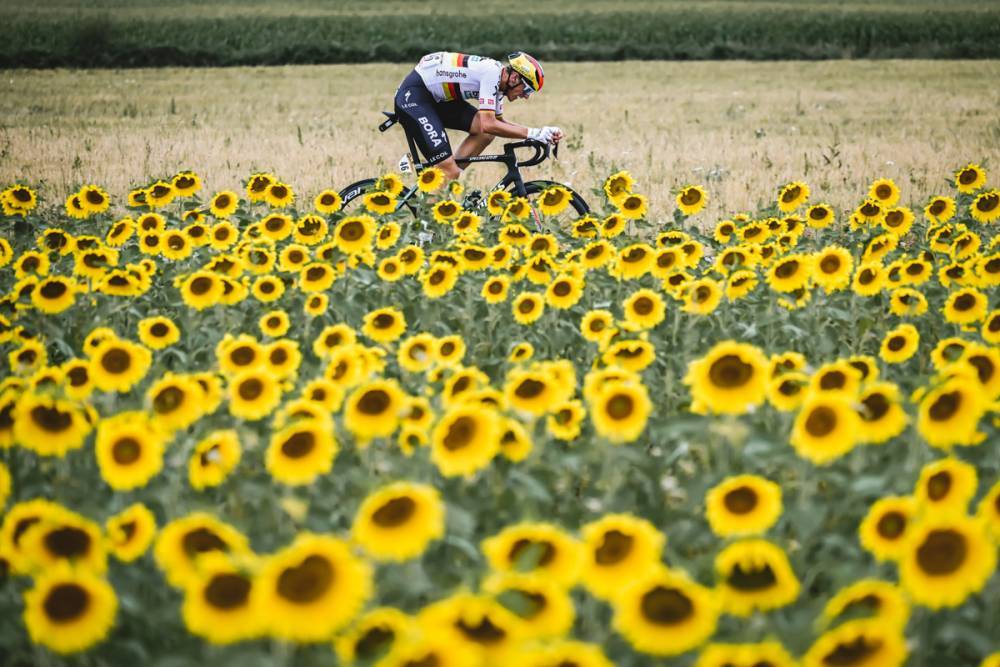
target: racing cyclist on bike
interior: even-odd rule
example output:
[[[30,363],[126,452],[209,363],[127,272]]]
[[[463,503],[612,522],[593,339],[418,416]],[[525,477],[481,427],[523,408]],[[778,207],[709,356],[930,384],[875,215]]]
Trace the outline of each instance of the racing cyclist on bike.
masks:
[[[503,97],[510,101],[525,99],[543,87],[544,74],[541,64],[528,54],[518,51],[508,55],[506,64],[490,58],[451,52],[438,52],[425,55],[400,85],[395,96],[395,111],[399,120],[414,140],[428,165],[436,165],[451,180],[457,179],[463,170],[456,163],[455,158],[479,155],[491,142],[495,136],[514,139],[531,139],[555,144],[564,137],[559,127],[529,128],[503,120]],[[456,151],[452,150],[445,128],[464,130],[468,134]],[[464,100],[476,100],[476,107]]]

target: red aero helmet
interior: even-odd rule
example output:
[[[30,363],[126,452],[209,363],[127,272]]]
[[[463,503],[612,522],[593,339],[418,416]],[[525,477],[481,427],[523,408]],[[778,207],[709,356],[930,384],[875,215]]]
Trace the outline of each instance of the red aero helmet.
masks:
[[[521,51],[517,51],[510,54],[507,59],[510,67],[515,71],[519,73],[527,85],[534,91],[540,91],[544,83],[544,72],[540,63],[533,57]]]

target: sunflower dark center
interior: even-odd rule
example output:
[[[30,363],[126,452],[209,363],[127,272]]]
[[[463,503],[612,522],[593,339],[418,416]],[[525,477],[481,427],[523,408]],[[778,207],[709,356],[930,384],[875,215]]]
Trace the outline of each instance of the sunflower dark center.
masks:
[[[248,378],[241,382],[238,387],[238,394],[240,398],[246,401],[252,401],[257,399],[264,393],[264,384],[259,378]]]
[[[601,544],[594,550],[594,560],[598,565],[607,566],[612,566],[617,564],[627,558],[632,551],[634,543],[634,538],[630,535],[621,532],[613,529],[604,533]]]
[[[883,418],[889,411],[891,404],[887,397],[883,394],[875,392],[862,399],[864,409],[860,411],[862,418],[867,421],[874,422]]]
[[[246,605],[249,599],[251,583],[247,577],[236,573],[222,573],[214,576],[205,588],[203,594],[205,601],[214,608],[229,611]]]
[[[821,260],[819,265],[822,272],[828,274],[835,274],[840,268],[842,264],[840,258],[834,255],[827,255]]]
[[[446,434],[443,440],[443,446],[450,451],[456,451],[464,448],[470,445],[475,437],[477,432],[477,425],[474,418],[467,416],[461,416],[450,425]]]
[[[829,653],[823,657],[823,664],[835,667],[866,664],[869,657],[877,653],[882,648],[882,642],[878,639],[861,636],[849,642],[840,643]]]
[[[746,363],[738,356],[734,354],[727,354],[714,361],[709,369],[709,378],[713,386],[725,389],[731,389],[744,386],[753,378],[755,372],[754,367]]]
[[[130,369],[132,365],[132,358],[127,350],[120,348],[111,348],[102,355],[101,360],[101,365],[104,370],[109,373],[115,375],[124,373]]]
[[[917,563],[923,571],[933,576],[946,576],[960,569],[966,561],[968,553],[968,546],[966,538],[959,532],[949,529],[938,529],[930,532],[917,549]]]
[[[641,601],[641,610],[643,617],[649,621],[658,625],[675,625],[683,622],[692,616],[695,610],[692,600],[680,590],[663,586],[657,586],[643,595]]]
[[[187,396],[186,392],[178,386],[170,386],[159,391],[153,399],[153,409],[159,414],[166,414],[174,411],[184,403]]]
[[[962,403],[962,397],[961,392],[957,390],[943,393],[937,397],[930,407],[928,412],[931,419],[935,421],[947,421],[960,411]]]
[[[770,565],[764,564],[761,568],[753,567],[743,568],[740,564],[736,564],[728,576],[726,581],[729,586],[740,591],[761,591],[772,587],[777,583],[777,579]]]
[[[125,436],[115,441],[111,448],[112,457],[117,464],[122,465],[129,465],[134,463],[141,457],[142,447],[138,441],[131,437]]]
[[[877,523],[876,528],[880,536],[886,539],[893,540],[899,539],[903,534],[906,528],[907,521],[905,516],[901,512],[895,511],[890,511],[883,515]]]
[[[819,386],[824,390],[835,390],[844,388],[847,383],[847,376],[844,372],[837,370],[825,372],[820,379]]]
[[[993,211],[1000,207],[1000,195],[992,193],[979,196],[975,203],[976,209],[984,213],[988,213]]]
[[[819,438],[827,436],[836,429],[838,422],[838,418],[836,412],[832,409],[826,406],[818,406],[811,411],[805,423],[805,429],[811,436]]]
[[[689,206],[696,204],[701,200],[701,193],[697,189],[689,188],[682,193],[681,202],[686,205]]]
[[[42,297],[53,300],[58,299],[68,292],[68,286],[61,281],[55,280],[44,283],[39,290]]]
[[[723,498],[723,502],[727,510],[731,513],[741,515],[750,513],[757,507],[759,500],[757,492],[752,488],[745,486],[741,486],[726,493]]]
[[[257,358],[257,353],[255,348],[248,345],[241,345],[234,348],[230,351],[229,357],[232,363],[237,366],[247,366],[253,363]]]
[[[406,523],[411,519],[415,512],[417,507],[415,501],[411,498],[407,496],[401,496],[392,499],[380,507],[373,513],[372,518],[373,522],[378,525],[385,528],[396,528]]]
[[[621,420],[626,419],[632,415],[635,407],[634,402],[631,396],[622,392],[611,397],[606,404],[606,412],[612,419]]]
[[[281,453],[288,458],[297,459],[307,456],[315,447],[316,441],[314,434],[309,430],[295,432],[284,441],[281,446]]]
[[[200,276],[191,281],[190,290],[193,295],[198,296],[204,295],[210,291],[214,284],[214,281],[210,278],[206,276]]]
[[[354,651],[357,656],[363,660],[371,661],[375,658],[385,654],[395,639],[395,633],[391,628],[383,626],[377,626],[367,630],[356,643],[354,647]]]
[[[83,556],[89,552],[92,541],[87,532],[78,528],[68,526],[64,526],[46,533],[44,540],[47,551],[60,558],[75,558]]]
[[[73,583],[63,583],[57,585],[50,590],[45,599],[43,605],[46,617],[57,623],[69,623],[85,614],[90,604],[90,593],[80,585]]]
[[[522,314],[529,314],[536,309],[536,305],[533,299],[523,299],[518,306],[518,311]]]
[[[906,338],[903,336],[892,336],[887,343],[887,346],[889,350],[894,352],[898,352],[904,348],[906,344]]]
[[[72,413],[64,412],[55,407],[38,405],[40,406],[33,407],[30,414],[33,422],[46,431],[50,433],[60,433],[70,428],[73,423]]]
[[[493,623],[488,616],[484,616],[477,624],[469,624],[465,619],[461,619],[455,622],[455,627],[460,630],[466,638],[478,644],[487,645],[497,644],[503,641],[507,636],[507,632]]]
[[[300,565],[284,569],[278,577],[277,586],[277,591],[280,596],[296,604],[309,604],[321,598],[333,585],[335,574],[332,564],[324,557],[317,555],[309,555]]]
[[[928,497],[934,501],[941,501],[947,497],[952,487],[953,479],[951,473],[947,471],[939,471],[931,476],[928,480],[927,485],[927,489]]]
[[[382,415],[388,410],[391,404],[391,399],[388,393],[381,389],[373,389],[365,392],[361,397],[358,403],[358,409],[363,413],[367,415]]]

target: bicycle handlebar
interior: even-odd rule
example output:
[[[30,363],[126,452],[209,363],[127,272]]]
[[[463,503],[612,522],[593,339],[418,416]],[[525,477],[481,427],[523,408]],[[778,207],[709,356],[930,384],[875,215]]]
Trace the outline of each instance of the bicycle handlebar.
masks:
[[[554,149],[550,144],[531,139],[526,139],[521,141],[509,143],[505,145],[505,152],[512,152],[519,148],[530,148],[534,149],[534,154],[526,160],[517,162],[517,167],[523,167],[534,166],[549,158],[551,152],[554,157],[558,157],[558,144],[555,144]]]

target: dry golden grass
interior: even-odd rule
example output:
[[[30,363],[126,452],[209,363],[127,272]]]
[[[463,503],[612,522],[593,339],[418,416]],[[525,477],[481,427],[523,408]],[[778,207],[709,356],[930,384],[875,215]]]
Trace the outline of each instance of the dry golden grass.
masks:
[[[883,176],[897,180],[906,202],[919,203],[942,187],[953,168],[984,159],[994,170],[1000,161],[1000,90],[998,61],[827,61],[823,62],[663,62],[551,63],[547,68],[548,85],[540,96],[508,105],[507,118],[525,125],[558,124],[568,133],[560,160],[526,171],[526,177],[565,180],[584,193],[617,168],[628,168],[638,180],[638,189],[652,197],[654,216],[668,216],[673,209],[671,191],[687,184],[705,184],[711,196],[706,218],[752,209],[774,196],[780,184],[802,178],[813,187],[813,200],[853,208],[871,180]],[[294,186],[300,198],[393,168],[406,147],[400,130],[378,134],[379,110],[391,108],[393,90],[409,69],[407,65],[377,65],[103,71],[6,71],[0,80],[0,184],[19,181],[38,185],[43,199],[59,200],[85,182],[98,183],[119,197],[138,184],[190,167],[202,175],[207,191],[240,188],[242,180],[255,170],[269,170]],[[488,187],[500,176],[498,169],[480,165],[466,175],[471,184]]]

